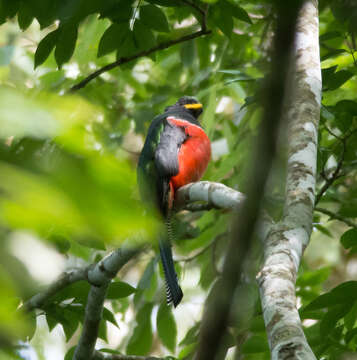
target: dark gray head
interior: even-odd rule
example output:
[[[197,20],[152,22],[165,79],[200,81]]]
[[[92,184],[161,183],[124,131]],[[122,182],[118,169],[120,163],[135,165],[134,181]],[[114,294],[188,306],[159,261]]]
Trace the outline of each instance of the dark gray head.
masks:
[[[203,106],[198,100],[193,97],[186,96],[182,96],[173,106],[174,107],[178,106],[183,108],[187,111],[196,119],[199,117],[203,110]],[[171,108],[170,106],[166,109]]]

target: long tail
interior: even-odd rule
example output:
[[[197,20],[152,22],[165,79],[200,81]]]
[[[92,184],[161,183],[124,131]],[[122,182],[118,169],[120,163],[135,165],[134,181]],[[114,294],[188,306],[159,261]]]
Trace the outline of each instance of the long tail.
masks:
[[[167,232],[168,238],[161,237],[159,241],[160,254],[165,276],[166,284],[166,293],[167,303],[169,304],[173,303],[175,308],[180,302],[183,296],[183,293],[179,285],[177,275],[175,270],[174,265],[171,247],[172,232],[171,225],[171,220],[169,215],[166,220]]]

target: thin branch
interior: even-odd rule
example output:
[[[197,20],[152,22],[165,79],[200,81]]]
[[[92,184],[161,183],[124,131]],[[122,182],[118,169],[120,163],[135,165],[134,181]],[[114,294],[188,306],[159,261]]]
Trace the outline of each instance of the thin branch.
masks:
[[[95,351],[92,360],[165,360],[162,358],[154,357],[150,356],[146,357],[147,356],[124,355],[118,354],[103,354],[103,353],[99,351]]]
[[[208,250],[210,249],[214,242],[213,240],[211,243],[210,243],[205,247],[201,249],[201,250],[190,256],[175,259],[176,262],[190,262],[194,260],[198,257],[203,254]]]
[[[357,224],[350,220],[344,217],[326,209],[318,207],[314,207],[316,208],[314,210],[327,215],[332,219],[340,221],[351,227],[356,228],[357,228]]]
[[[194,254],[190,256],[185,257],[176,259],[176,262],[190,262],[192,261],[204,253],[212,247],[214,247],[217,242],[217,241],[219,238],[227,235],[227,233],[226,232],[219,235],[212,241],[206,246],[199,251]]]
[[[330,129],[326,126],[325,127],[325,128],[329,133],[330,134],[341,142],[342,146],[342,150],[340,158],[337,164],[336,168],[332,174],[333,175],[327,176],[324,170],[322,173],[325,180],[325,183],[323,187],[322,187],[316,196],[315,202],[315,206],[318,204],[322,197],[328,189],[337,179],[341,177],[340,175],[344,161],[346,150],[347,145],[347,141],[357,130],[357,129],[353,129],[347,134],[343,137],[341,137],[337,135]]]
[[[195,3],[188,0],[180,0],[182,3],[193,8],[194,9],[201,15],[201,21],[202,30],[206,30],[206,17],[207,9],[206,11],[202,9],[196,4]]]
[[[159,45],[155,46],[150,49],[141,51],[134,55],[127,57],[123,57],[109,64],[108,64],[89,75],[77,84],[70,88],[70,92],[74,92],[86,86],[88,83],[102,74],[115,68],[139,58],[150,55],[160,50],[163,50],[180,43],[195,39],[195,38],[210,34],[212,30],[207,30],[206,25],[206,11],[202,10],[195,4],[190,1],[186,0],[179,0],[187,5],[191,7],[200,13],[202,17],[201,30],[198,31],[191,34],[180,37],[180,38],[160,43]]]
[[[34,310],[36,308],[42,308],[47,302],[50,298],[63,289],[68,286],[76,282],[83,280],[87,280],[88,275],[88,271],[91,269],[92,265],[86,267],[65,272],[56,280],[46,289],[44,291],[37,294],[32,297],[24,303],[23,308],[28,311]]]
[[[315,202],[315,206],[318,204],[322,197],[328,189],[338,178],[340,174],[344,160],[346,149],[346,142],[344,141],[342,142],[343,146],[342,151],[340,158],[334,171],[331,176],[327,177],[327,178],[324,185],[320,190],[316,196]]]

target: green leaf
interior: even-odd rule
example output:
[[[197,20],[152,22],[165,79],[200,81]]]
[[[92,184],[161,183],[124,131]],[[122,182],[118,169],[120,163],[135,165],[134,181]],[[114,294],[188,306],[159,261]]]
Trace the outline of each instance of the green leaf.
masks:
[[[245,10],[240,6],[234,2],[231,1],[229,2],[226,1],[226,11],[230,11],[233,17],[234,17],[239,20],[246,22],[249,24],[252,24],[252,22],[246,10]]]
[[[153,48],[156,44],[156,40],[154,35],[150,28],[144,25],[142,21],[138,20],[137,20],[134,25],[133,33],[136,44],[139,50],[147,50]]]
[[[332,331],[335,327],[338,321],[346,315],[350,310],[353,304],[353,302],[350,302],[338,305],[337,305],[329,309],[329,310],[326,314],[321,321],[320,326],[320,328],[321,336],[324,337],[328,336]]]
[[[107,299],[115,299],[127,297],[136,291],[136,289],[130,285],[124,282],[117,281],[111,283],[108,290]]]
[[[185,345],[189,345],[197,342],[197,340],[199,333],[201,323],[199,322],[197,322],[186,334],[184,338],[179,344],[181,346]]]
[[[181,2],[178,0],[147,0],[147,2],[154,4],[167,7],[182,6],[182,2]]]
[[[340,87],[341,86],[351,78],[354,74],[346,70],[341,70],[329,76],[329,77],[325,83],[324,81],[324,86],[326,86],[328,90],[334,90]]]
[[[147,302],[139,311],[136,317],[137,324],[127,346],[127,355],[145,355],[149,353],[151,349],[152,345],[153,337],[151,323],[151,314],[153,305]]]
[[[15,16],[20,6],[20,1],[18,0],[12,0],[10,1],[1,1],[0,12],[1,10],[1,18],[7,19],[5,18],[11,18]]]
[[[308,286],[314,286],[322,283],[327,280],[330,274],[331,270],[329,267],[325,267],[314,271],[304,271],[304,273],[300,276],[299,276],[297,280],[296,285],[301,287]]]
[[[342,100],[337,103],[333,108],[334,108],[334,110],[340,114],[344,113],[348,113],[351,116],[357,116],[357,103],[356,101],[345,99],[347,100]]]
[[[57,302],[59,303],[65,300],[74,298],[77,303],[85,304],[87,299],[89,290],[90,290],[90,286],[88,282],[83,280],[72,284],[66,287],[60,291],[53,297],[51,299],[52,302]]]
[[[353,229],[355,228],[347,230],[343,235],[342,235],[340,240],[342,245],[346,249],[350,248],[356,245],[357,245],[357,229]]]
[[[97,56],[100,57],[120,48],[126,37],[130,31],[128,23],[122,23],[118,24],[112,24],[104,33],[100,40],[98,48],[98,52]]]
[[[159,308],[157,315],[157,324],[158,334],[163,344],[173,353],[175,352],[176,344],[177,332],[176,323],[170,307],[166,303],[162,303]]]
[[[132,16],[132,6],[133,0],[118,0],[114,1],[107,1],[107,5],[106,2],[100,2],[104,8],[100,10],[100,18],[104,18],[106,17],[110,19],[114,23],[122,23],[124,22],[128,24],[130,19]]]
[[[344,320],[344,325],[348,330],[352,330],[357,322],[357,302],[355,302],[351,310],[345,315]]]
[[[138,289],[142,289],[143,290],[149,288],[151,284],[152,277],[155,271],[156,266],[158,261],[158,258],[156,257],[149,262],[138,284]]]
[[[21,29],[22,30],[26,30],[31,24],[34,18],[31,7],[27,1],[22,1],[18,12],[18,22]]]
[[[72,360],[73,358],[76,347],[77,346],[74,346],[70,348],[67,352],[64,358],[64,360]]]
[[[331,232],[324,226],[319,224],[316,224],[315,223],[314,228],[319,230],[322,233],[327,236],[331,238],[333,238],[333,236]]]
[[[321,56],[321,61],[323,61],[332,57],[334,57],[343,53],[349,53],[346,50],[342,49],[334,49]]]
[[[84,316],[84,307],[79,308],[77,309],[81,309],[78,316],[78,312],[72,310],[75,310],[75,306],[71,306],[71,307],[68,306],[64,308],[62,315],[63,315],[61,323],[62,326],[66,337],[67,342],[71,339],[77,328],[79,324],[79,321],[82,320],[82,316]]]
[[[132,56],[138,52],[133,33],[131,31],[127,33],[125,38],[118,49],[116,55],[117,59],[124,57],[128,57]]]
[[[145,5],[141,7],[140,8],[140,18],[142,22],[150,28],[157,31],[162,32],[169,32],[169,27],[166,16],[162,10],[158,7],[154,5],[148,4],[150,5]]]
[[[115,318],[113,313],[105,307],[103,307],[103,316],[102,321],[108,321],[118,328],[119,328],[119,326]]]
[[[59,31],[58,29],[56,30],[51,32],[44,37],[40,42],[36,50],[35,54],[34,63],[34,67],[36,68],[44,62],[48,57],[56,44],[59,37]]]
[[[48,324],[50,331],[59,323],[62,325],[67,341],[69,341],[78,327],[79,321],[82,321],[84,314],[84,305],[75,305],[71,304],[67,305],[60,305],[52,304],[45,307],[47,324]]]
[[[255,336],[250,337],[242,346],[242,353],[245,354],[252,354],[257,353],[268,352],[269,350],[269,346],[266,338],[259,336],[253,335]]]
[[[107,337],[107,325],[106,321],[101,320],[98,333],[98,338],[99,338],[105,341],[106,342],[108,342]]]
[[[191,41],[187,41],[182,44],[181,47],[180,55],[182,62],[183,65],[187,67],[191,66],[192,65],[194,61],[196,56],[195,49],[195,43],[192,39]]]
[[[64,26],[59,28],[60,31],[55,51],[55,57],[58,68],[61,68],[63,64],[69,61],[72,56],[74,51],[78,33],[78,29],[76,24],[69,23]]]
[[[212,26],[217,26],[229,39],[230,38],[233,30],[233,15],[230,8],[230,4],[225,1],[219,1],[214,5],[209,8],[209,12],[208,16],[209,22],[213,22]]]
[[[345,340],[347,344],[353,340],[357,335],[357,328],[355,328],[347,332],[345,336]]]
[[[319,40],[321,42],[325,41],[339,37],[342,37],[342,34],[338,31],[330,31],[322,35],[320,35]]]
[[[188,355],[192,354],[195,350],[197,345],[197,342],[188,345],[183,348],[182,349],[179,354],[179,359],[192,359],[193,357]]]
[[[339,285],[333,289],[329,292],[319,296],[304,308],[303,312],[324,308],[332,307],[336,305],[348,303],[352,301],[356,301],[357,297],[357,281],[348,281]]]

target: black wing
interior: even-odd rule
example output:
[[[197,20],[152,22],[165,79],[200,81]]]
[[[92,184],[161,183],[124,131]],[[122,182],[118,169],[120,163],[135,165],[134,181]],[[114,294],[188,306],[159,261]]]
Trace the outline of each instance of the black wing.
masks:
[[[178,155],[179,150],[182,144],[186,139],[186,135],[184,129],[176,126],[170,123],[166,118],[164,121],[164,128],[161,134],[159,142],[155,152],[155,163],[160,177],[167,178],[177,175],[179,170]]]
[[[165,214],[167,213],[169,182],[171,177],[177,175],[179,171],[178,153],[182,144],[186,139],[186,135],[184,129],[173,125],[165,119],[163,120],[164,124],[164,127],[157,147],[155,153],[155,165],[158,173],[157,182],[157,193],[161,211]]]

